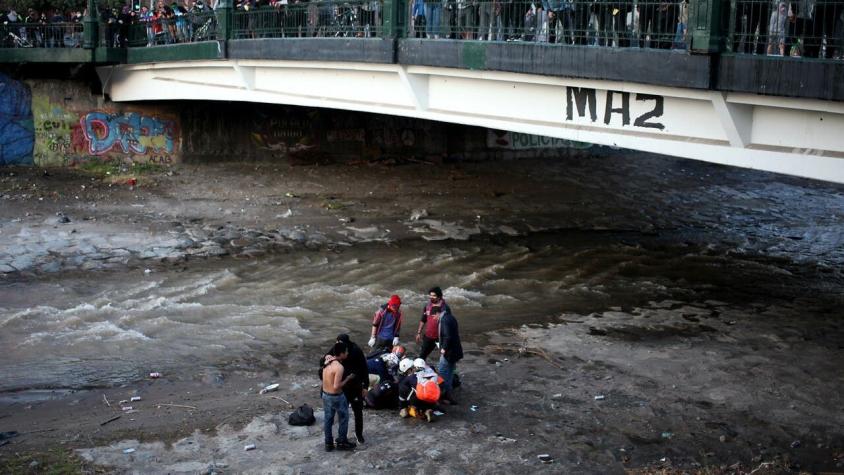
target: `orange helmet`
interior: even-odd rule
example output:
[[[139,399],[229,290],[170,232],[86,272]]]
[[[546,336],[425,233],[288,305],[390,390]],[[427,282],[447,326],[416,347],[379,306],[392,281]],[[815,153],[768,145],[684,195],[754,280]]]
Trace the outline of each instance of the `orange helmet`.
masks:
[[[392,349],[392,353],[397,355],[400,359],[404,356],[406,352],[404,347],[400,345],[394,345]]]

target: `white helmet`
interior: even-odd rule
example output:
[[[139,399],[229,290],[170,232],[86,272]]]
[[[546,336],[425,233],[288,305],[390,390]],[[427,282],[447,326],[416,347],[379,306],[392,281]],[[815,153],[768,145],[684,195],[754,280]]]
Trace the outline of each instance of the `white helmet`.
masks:
[[[428,366],[427,365],[424,359],[420,358],[416,358],[413,362],[413,366],[415,369],[420,370],[424,369]]]
[[[386,353],[381,356],[382,361],[389,367],[391,368],[394,367],[399,364],[399,359],[397,355],[393,353]]]
[[[413,366],[413,362],[410,358],[405,358],[400,361],[399,366],[399,372],[404,373],[410,370]]]

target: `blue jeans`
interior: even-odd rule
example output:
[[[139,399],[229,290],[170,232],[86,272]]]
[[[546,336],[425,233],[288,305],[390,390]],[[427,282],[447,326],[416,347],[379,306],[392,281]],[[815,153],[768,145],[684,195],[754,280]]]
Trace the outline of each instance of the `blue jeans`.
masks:
[[[330,395],[322,392],[322,396],[324,407],[324,432],[326,444],[333,444],[333,439],[332,430],[335,413],[338,415],[339,423],[337,442],[347,442],[347,435],[349,420],[348,402],[344,394]]]
[[[425,3],[426,30],[427,38],[432,38],[436,35],[440,35],[440,28],[442,5],[437,3]]]
[[[454,374],[456,367],[456,363],[450,363],[445,357],[441,355],[438,366],[438,371],[439,375],[443,378],[443,382],[441,386],[444,394],[452,389],[452,383]]]

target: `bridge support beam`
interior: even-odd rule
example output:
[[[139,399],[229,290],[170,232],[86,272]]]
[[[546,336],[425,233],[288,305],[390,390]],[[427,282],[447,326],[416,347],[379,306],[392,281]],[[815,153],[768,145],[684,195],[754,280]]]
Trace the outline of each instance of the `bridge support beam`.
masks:
[[[240,59],[109,66],[97,68],[103,80],[111,74],[104,91],[115,101],[174,100],[219,100],[271,103],[352,110],[464,124],[613,146],[844,183],[844,104],[828,101],[765,96],[608,81],[563,78],[525,74],[389,64],[314,61],[248,60]]]
[[[731,146],[735,147],[744,148],[751,144],[752,137],[753,113],[753,106],[746,104],[737,104],[727,102],[727,94],[722,92],[712,92],[712,99],[713,106]]]

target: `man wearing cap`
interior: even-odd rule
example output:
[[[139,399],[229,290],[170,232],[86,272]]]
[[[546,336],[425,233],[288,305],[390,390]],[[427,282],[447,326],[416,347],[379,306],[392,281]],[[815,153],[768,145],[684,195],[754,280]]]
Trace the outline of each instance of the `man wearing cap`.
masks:
[[[419,357],[425,360],[428,356],[435,348],[439,340],[439,320],[441,313],[450,310],[443,297],[442,290],[438,287],[434,287],[429,290],[429,301],[423,310],[416,336],[416,341],[420,346],[420,352]]]
[[[381,350],[388,351],[395,345],[399,344],[399,333],[403,317],[401,310],[400,312],[401,300],[398,295],[392,295],[387,303],[381,306],[379,310],[375,314],[372,325],[371,337],[367,345],[377,351]]]

